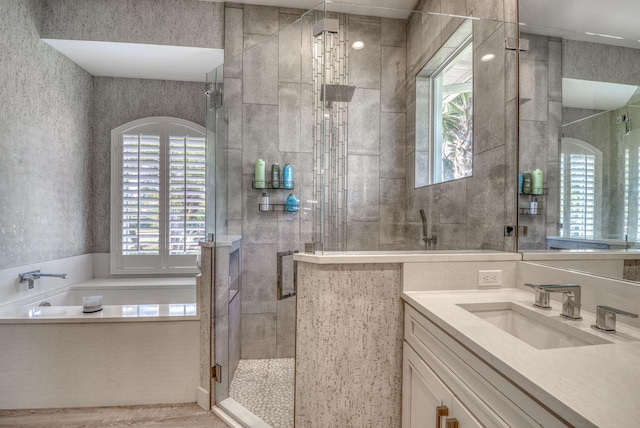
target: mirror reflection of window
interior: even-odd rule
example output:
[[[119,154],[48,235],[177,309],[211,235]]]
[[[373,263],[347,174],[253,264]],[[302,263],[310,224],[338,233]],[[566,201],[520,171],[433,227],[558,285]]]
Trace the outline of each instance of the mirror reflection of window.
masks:
[[[470,21],[465,21],[433,56],[416,76],[415,188],[472,176],[473,147],[473,47]]]
[[[578,238],[594,238],[599,237],[598,228],[599,216],[597,201],[600,197],[602,189],[602,152],[587,142],[571,138],[563,138],[560,160],[560,215],[561,223],[560,236]]]

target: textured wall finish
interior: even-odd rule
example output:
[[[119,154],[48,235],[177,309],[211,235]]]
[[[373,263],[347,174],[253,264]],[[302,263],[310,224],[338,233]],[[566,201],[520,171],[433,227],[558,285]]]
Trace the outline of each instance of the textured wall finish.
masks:
[[[369,427],[392,428],[401,426],[401,403],[403,318],[399,264],[357,265],[322,265],[299,263],[296,358],[296,427]]]
[[[0,98],[2,102],[0,109],[0,153],[0,268],[14,266],[83,254],[90,251],[91,235],[89,222],[91,205],[90,148],[91,76],[40,40],[39,27],[43,15],[41,2],[34,0],[0,1],[0,50],[2,57],[0,61]]]
[[[91,169],[93,173],[93,215],[91,224],[93,229],[93,252],[110,252],[110,238],[111,130],[123,124],[141,118],[155,116],[168,116],[181,118],[204,126],[205,108],[204,90],[202,83],[137,79],[94,77],[92,125],[93,124]]]
[[[104,0],[98,1],[46,0],[47,6],[42,32],[42,38],[119,42],[214,48],[224,48],[224,5],[218,2],[183,0]]]

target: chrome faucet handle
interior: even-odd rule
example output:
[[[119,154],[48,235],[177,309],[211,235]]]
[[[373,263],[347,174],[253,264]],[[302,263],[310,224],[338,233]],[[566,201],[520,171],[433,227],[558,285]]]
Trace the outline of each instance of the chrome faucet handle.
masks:
[[[598,304],[596,314],[596,324],[591,327],[604,331],[608,333],[615,333],[616,321],[616,314],[626,316],[633,318],[638,318],[638,314],[633,313],[629,312],[619,309],[607,306],[599,305]]]
[[[581,319],[580,311],[581,303],[581,289],[580,285],[574,284],[550,284],[542,286],[546,292],[563,292],[562,305],[562,312],[561,316],[568,319],[577,320]]]
[[[569,319],[576,320],[581,319],[580,311],[581,303],[581,289],[580,285],[574,284],[531,284],[525,283],[524,285],[534,288],[536,295],[534,306],[543,309],[550,309],[550,297],[549,293],[554,292],[563,292],[562,307],[562,312],[561,316]]]
[[[550,302],[550,293],[545,290],[542,285],[538,285],[529,283],[526,283],[523,285],[533,288],[535,293],[535,300],[533,306],[542,309],[551,309]]]
[[[34,281],[39,278],[40,278],[40,270],[34,270],[36,271],[32,271],[24,273],[20,273],[19,275],[20,283],[27,282],[28,282],[28,289],[33,289],[34,287]]]

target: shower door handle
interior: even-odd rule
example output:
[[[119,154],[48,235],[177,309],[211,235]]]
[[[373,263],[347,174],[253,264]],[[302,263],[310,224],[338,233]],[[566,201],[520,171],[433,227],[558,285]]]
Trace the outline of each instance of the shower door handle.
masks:
[[[293,261],[293,290],[289,290],[285,291],[283,288],[283,258],[286,256],[292,256],[300,251],[296,250],[291,250],[289,251],[283,251],[277,253],[277,299],[282,300],[296,295],[297,287],[297,262]]]

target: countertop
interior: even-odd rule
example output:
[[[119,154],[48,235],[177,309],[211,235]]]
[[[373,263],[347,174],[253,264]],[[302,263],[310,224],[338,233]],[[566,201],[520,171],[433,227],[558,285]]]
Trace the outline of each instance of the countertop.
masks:
[[[618,322],[616,335],[599,332],[589,327],[596,322],[593,314],[582,311],[583,320],[576,321],[560,319],[560,303],[552,303],[553,309],[548,311],[534,308],[532,304],[534,297],[533,293],[512,288],[508,289],[487,290],[404,292],[403,299],[409,304],[529,394],[537,398],[564,419],[577,426],[618,427],[638,426],[640,419],[640,341],[633,341],[640,336],[640,330]],[[479,318],[458,304],[512,302],[550,317],[555,317],[575,327],[613,343],[553,349],[537,349]]]
[[[470,250],[450,250],[446,251],[361,251],[339,252],[309,253],[298,253],[293,256],[295,261],[319,264],[345,264],[390,263],[445,262],[458,261],[464,261],[468,262],[479,261],[520,261],[522,256],[518,253],[494,251]]]

